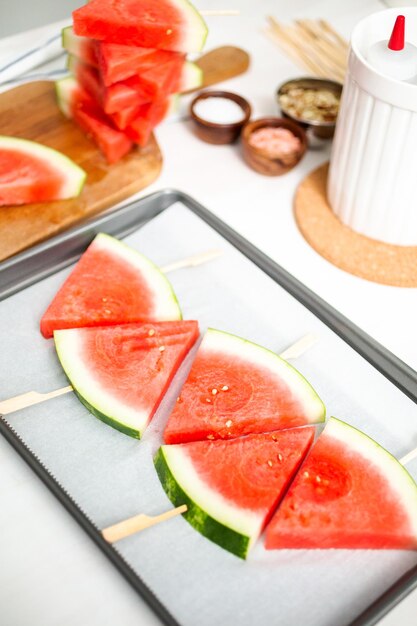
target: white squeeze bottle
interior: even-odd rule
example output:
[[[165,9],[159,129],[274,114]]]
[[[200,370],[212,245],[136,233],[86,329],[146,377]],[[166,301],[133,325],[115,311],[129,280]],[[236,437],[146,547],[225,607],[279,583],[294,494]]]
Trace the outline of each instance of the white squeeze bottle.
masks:
[[[367,59],[372,68],[388,77],[404,81],[414,81],[417,77],[417,47],[411,44],[405,42],[405,16],[399,15],[396,19],[389,41],[380,41],[372,45],[368,50]]]

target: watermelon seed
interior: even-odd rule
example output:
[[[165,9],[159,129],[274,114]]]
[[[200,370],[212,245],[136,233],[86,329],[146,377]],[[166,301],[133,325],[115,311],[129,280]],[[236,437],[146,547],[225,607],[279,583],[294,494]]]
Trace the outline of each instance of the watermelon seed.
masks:
[[[276,435],[272,435],[272,440],[276,442],[277,440],[278,442],[278,437]]]
[[[321,480],[320,476],[317,475],[316,478],[316,480],[319,484],[321,481]]]
[[[309,476],[309,472],[307,471],[305,471],[303,475],[304,475],[304,477],[308,478]]]
[[[229,428],[232,426],[232,419],[231,421],[230,419],[226,421],[226,427]]]
[[[155,334],[155,330],[154,329],[150,329],[148,333],[149,336],[153,336]]]
[[[216,395],[218,392],[219,391],[215,388],[214,387],[211,391],[212,395]]]
[[[104,311],[106,314],[110,314],[111,312],[111,310],[109,309],[104,309]]]
[[[225,385],[220,389],[223,391],[228,391],[229,387],[226,385]]]
[[[207,439],[210,440],[214,440],[214,438],[215,438],[213,434],[209,434],[208,436],[207,434]]]
[[[159,349],[160,353],[161,352],[165,351],[165,346],[160,346]]]
[[[267,460],[269,461],[267,462],[270,467],[274,466],[273,465],[272,461],[271,460]]]
[[[103,297],[102,300],[103,302],[107,302],[107,298]]]
[[[278,456],[278,460],[281,462],[282,462],[283,458],[282,454],[280,453],[276,456]]]
[[[210,398],[206,398],[206,402],[211,403],[211,399]]]
[[[166,32],[167,36],[168,35],[172,34],[172,29],[168,29]]]

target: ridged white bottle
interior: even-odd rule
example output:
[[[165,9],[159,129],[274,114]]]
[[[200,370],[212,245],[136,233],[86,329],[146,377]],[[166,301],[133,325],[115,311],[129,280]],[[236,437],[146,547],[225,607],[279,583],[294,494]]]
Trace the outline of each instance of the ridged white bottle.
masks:
[[[392,244],[413,246],[417,245],[417,85],[387,76],[373,67],[367,59],[367,54],[371,45],[386,39],[398,14],[399,9],[390,9],[371,15],[363,20],[355,27],[352,37],[347,73],[332,151],[327,192],[331,207],[340,220],[354,230],[369,237]],[[417,43],[417,8],[403,8],[399,10],[406,17],[408,41]]]

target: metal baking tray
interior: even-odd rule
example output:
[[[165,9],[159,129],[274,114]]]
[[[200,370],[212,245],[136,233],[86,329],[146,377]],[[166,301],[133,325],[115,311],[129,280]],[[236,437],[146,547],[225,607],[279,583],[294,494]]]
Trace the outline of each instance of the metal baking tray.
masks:
[[[132,233],[179,201],[249,259],[276,283],[303,305],[413,401],[417,403],[417,373],[343,316],[315,294],[192,198],[181,192],[168,189],[151,195],[113,212],[91,220],[0,264],[0,299],[4,300],[76,261],[97,233],[104,232],[122,238]],[[116,548],[105,541],[98,528],[81,509],[69,493],[59,483],[4,418],[0,422],[0,430],[3,435],[32,468],[138,593],[142,596],[165,624],[174,625],[178,622]],[[375,623],[417,586],[417,566],[408,571],[351,623],[355,625],[370,625]]]

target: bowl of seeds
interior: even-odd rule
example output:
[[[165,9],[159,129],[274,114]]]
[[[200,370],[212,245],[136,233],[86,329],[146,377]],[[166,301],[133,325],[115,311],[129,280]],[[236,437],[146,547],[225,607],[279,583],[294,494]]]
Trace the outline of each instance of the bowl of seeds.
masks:
[[[300,78],[287,81],[277,89],[277,100],[282,115],[302,125],[306,131],[310,147],[322,147],[327,141],[333,137],[341,99],[342,85],[336,81],[316,78]]]

